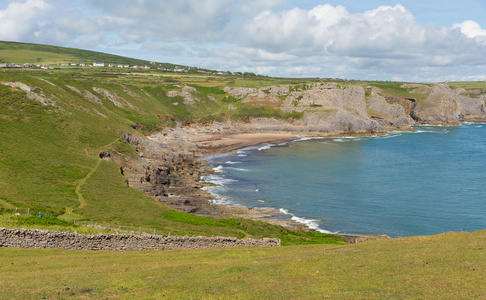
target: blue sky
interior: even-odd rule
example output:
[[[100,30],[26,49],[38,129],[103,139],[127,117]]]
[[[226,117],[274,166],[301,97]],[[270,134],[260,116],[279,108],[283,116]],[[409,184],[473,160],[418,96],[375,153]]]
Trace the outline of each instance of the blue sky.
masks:
[[[322,0],[124,0],[0,0],[0,40],[48,44],[86,49],[157,61],[231,71],[252,72],[271,76],[294,77],[310,77],[427,82],[437,82],[449,80],[486,80],[486,0],[441,1],[407,0],[398,1]]]

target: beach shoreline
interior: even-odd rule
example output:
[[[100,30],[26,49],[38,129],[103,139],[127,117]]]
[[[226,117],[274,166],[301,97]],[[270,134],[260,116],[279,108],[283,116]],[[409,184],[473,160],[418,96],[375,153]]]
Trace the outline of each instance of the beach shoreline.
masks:
[[[260,147],[282,145],[303,140],[327,138],[371,136],[372,135],[355,134],[351,135],[305,135],[262,133],[232,133],[228,134],[218,134],[216,138],[213,136],[201,143],[206,147],[205,155],[198,159],[207,163],[210,161],[218,161],[218,158],[233,154],[240,150],[256,148]],[[214,203],[215,198],[222,196],[209,192],[214,196],[211,200],[211,206],[217,207],[233,217],[263,221],[295,230],[315,231],[330,234],[335,234],[346,238],[349,243],[357,243],[362,241],[379,239],[388,237],[379,235],[379,236],[332,232],[309,224],[315,220],[308,220],[286,212],[282,209],[249,207],[241,205],[233,205],[229,203]]]
[[[336,233],[312,226],[308,226],[310,221],[284,212],[280,209],[274,208],[258,208],[228,203],[217,203],[217,195],[205,189],[213,184],[204,180],[205,176],[217,173],[210,166],[209,161],[217,161],[219,157],[223,157],[245,149],[268,146],[283,145],[302,140],[326,138],[361,137],[377,136],[384,134],[366,133],[346,133],[298,132],[298,135],[293,132],[253,132],[233,130],[227,130],[209,131],[205,128],[190,127],[173,128],[148,138],[154,141],[160,142],[197,160],[203,164],[202,175],[198,183],[201,187],[198,201],[190,201],[197,209],[196,215],[208,216],[216,218],[241,218],[254,220],[282,226],[291,230],[319,231],[323,233],[336,234],[344,237],[351,243],[386,237],[382,236],[370,236],[348,233]],[[170,206],[170,202],[160,201]],[[177,205],[173,208],[180,209]]]

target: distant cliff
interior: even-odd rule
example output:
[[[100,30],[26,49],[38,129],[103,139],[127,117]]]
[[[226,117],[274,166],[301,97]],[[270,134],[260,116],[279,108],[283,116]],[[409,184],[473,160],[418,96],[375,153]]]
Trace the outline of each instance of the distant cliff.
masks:
[[[303,131],[319,133],[371,133],[406,128],[411,125],[428,124],[453,124],[464,121],[486,121],[486,112],[485,108],[486,94],[474,93],[461,88],[453,89],[445,84],[426,85],[422,84],[402,84],[398,88],[408,91],[408,95],[402,96],[394,94],[375,86],[363,85],[345,85],[334,83],[316,83],[307,85],[293,86],[274,86],[262,88],[224,88],[225,91],[240,99],[243,103],[247,103],[257,107],[271,106],[287,113],[298,112],[303,114],[298,120],[286,120],[275,118],[251,118],[247,124],[238,124],[238,128],[255,130],[260,129],[272,130]]]

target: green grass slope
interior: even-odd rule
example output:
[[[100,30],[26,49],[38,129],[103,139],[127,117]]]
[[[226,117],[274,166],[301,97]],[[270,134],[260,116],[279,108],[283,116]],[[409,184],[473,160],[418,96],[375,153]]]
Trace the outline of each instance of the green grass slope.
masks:
[[[197,101],[192,105],[185,104],[182,96],[167,96],[172,91],[181,89],[181,79],[163,75],[157,71],[142,71],[129,73],[116,69],[101,69],[93,68],[81,70],[68,69],[52,70],[30,69],[0,69],[0,191],[0,226],[67,230],[91,233],[93,228],[68,226],[64,223],[52,224],[43,222],[35,223],[35,219],[13,218],[13,213],[17,212],[58,216],[63,220],[89,223],[109,227],[163,234],[251,237],[276,237],[282,239],[283,244],[320,243],[344,243],[342,238],[330,235],[290,231],[281,227],[247,220],[218,220],[179,213],[157,202],[143,193],[126,186],[125,178],[121,175],[117,164],[101,160],[98,156],[100,152],[108,150],[127,159],[137,154],[123,138],[124,134],[138,135],[180,123],[202,122],[219,119],[227,111],[216,98],[223,96],[220,88],[211,88],[204,84],[192,84]],[[212,77],[203,80],[207,84]]]
[[[483,279],[486,274],[486,231],[470,233],[450,233],[434,236],[414,237],[376,241],[344,246],[324,245],[295,246],[275,248],[252,248],[218,249],[162,252],[147,251],[137,252],[84,251],[13,249],[0,249],[0,298],[11,299],[45,298],[100,299],[111,298],[134,299],[282,299],[486,299],[486,286]]]
[[[72,48],[35,44],[0,41],[0,62],[9,63],[17,63],[22,64],[26,63],[39,64],[83,63],[103,62],[117,64],[142,65],[150,65],[149,61],[125,57],[93,51]],[[169,68],[173,68],[175,65],[167,63],[158,63],[157,66]]]

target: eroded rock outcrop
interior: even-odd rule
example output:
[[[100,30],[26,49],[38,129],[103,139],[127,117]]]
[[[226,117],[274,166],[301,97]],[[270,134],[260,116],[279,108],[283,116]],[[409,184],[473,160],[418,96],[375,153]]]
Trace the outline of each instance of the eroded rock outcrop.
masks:
[[[440,124],[457,123],[463,121],[486,120],[485,101],[484,97],[475,99],[467,96],[467,91],[463,89],[453,89],[445,84],[437,84],[432,86],[426,86],[424,85],[416,87],[415,92],[427,95],[424,101],[418,102],[417,106],[414,110],[412,115],[414,119],[422,123]]]
[[[485,105],[486,95],[478,91],[467,91],[461,88],[454,89],[445,84],[426,85],[422,84],[403,84],[400,88],[410,90],[411,97],[401,97],[383,92],[379,87],[367,86],[368,93],[362,86],[333,83],[316,83],[312,84],[274,86],[259,88],[249,88],[227,87],[223,90],[247,104],[258,107],[272,107],[280,110],[285,113],[302,113],[301,118],[289,120],[272,118],[250,118],[249,122],[238,127],[250,130],[257,128],[264,130],[302,131],[329,133],[349,133],[378,132],[393,129],[404,129],[412,125],[428,123],[435,124],[455,124],[462,121],[486,121],[486,115]]]

